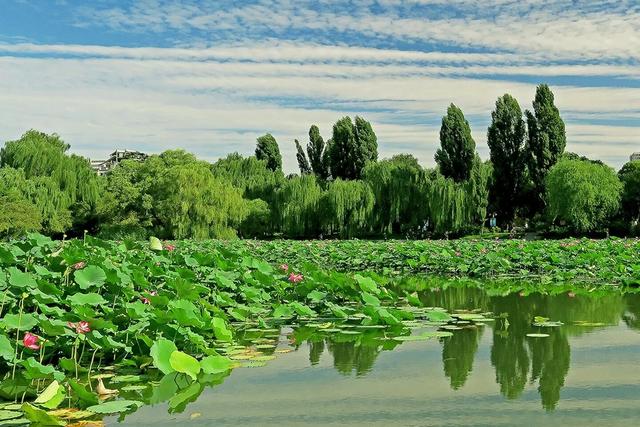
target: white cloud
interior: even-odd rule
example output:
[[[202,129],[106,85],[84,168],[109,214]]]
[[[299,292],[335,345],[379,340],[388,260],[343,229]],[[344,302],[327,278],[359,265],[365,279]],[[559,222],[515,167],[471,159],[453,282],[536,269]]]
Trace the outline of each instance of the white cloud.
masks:
[[[414,152],[424,165],[431,165],[438,142],[438,123],[448,104],[453,102],[460,106],[470,119],[480,153],[486,157],[485,131],[495,99],[507,91],[519,99],[523,108],[529,108],[535,91],[534,84],[473,77],[484,69],[494,70],[500,67],[480,61],[431,67],[375,61],[370,54],[362,56],[360,48],[339,47],[338,58],[353,58],[349,64],[331,57],[331,49],[327,49],[323,62],[295,64],[288,60],[296,55],[286,51],[281,58],[256,59],[249,63],[225,57],[230,52],[206,51],[206,60],[180,60],[184,57],[201,58],[201,50],[154,49],[149,56],[138,49],[55,46],[29,48],[49,55],[72,50],[84,53],[78,58],[28,58],[17,56],[0,56],[0,116],[6,124],[0,136],[3,140],[14,138],[30,127],[61,134],[79,154],[101,157],[117,147],[138,148],[153,152],[181,146],[209,160],[233,151],[251,154],[256,136],[270,131],[279,140],[288,172],[296,169],[293,138],[305,141],[309,125],[316,123],[327,138],[334,120],[344,115],[362,114],[372,122],[379,138],[381,158],[400,152]],[[640,141],[640,127],[584,125],[594,118],[639,120],[640,116],[640,87],[580,87],[555,85],[556,102],[568,122],[569,149],[595,157],[605,157],[619,166]],[[555,71],[603,75],[628,73],[633,71],[621,66],[583,66],[561,65]],[[544,71],[544,67],[532,65],[531,73]],[[505,74],[518,68],[505,65]]]

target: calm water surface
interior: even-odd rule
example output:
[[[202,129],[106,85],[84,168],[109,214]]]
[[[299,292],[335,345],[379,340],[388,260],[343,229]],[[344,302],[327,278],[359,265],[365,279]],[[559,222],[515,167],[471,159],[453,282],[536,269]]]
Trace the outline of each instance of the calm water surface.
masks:
[[[640,295],[615,292],[604,295],[521,295],[491,296],[477,288],[452,287],[444,290],[423,292],[420,297],[426,305],[444,307],[450,311],[479,309],[503,316],[495,321],[454,331],[454,336],[426,341],[398,343],[384,339],[384,331],[371,330],[359,335],[320,335],[310,328],[282,328],[279,348],[293,348],[292,352],[280,355],[264,367],[236,369],[218,385],[197,387],[175,382],[180,395],[172,401],[142,407],[122,420],[119,425],[136,426],[279,426],[586,426],[640,426]],[[542,328],[531,326],[534,315],[565,323],[562,327]],[[526,333],[549,333],[548,338],[530,338]],[[118,425],[117,417],[106,419],[108,425]],[[169,413],[169,405],[182,412]],[[156,393],[152,401],[161,402]]]

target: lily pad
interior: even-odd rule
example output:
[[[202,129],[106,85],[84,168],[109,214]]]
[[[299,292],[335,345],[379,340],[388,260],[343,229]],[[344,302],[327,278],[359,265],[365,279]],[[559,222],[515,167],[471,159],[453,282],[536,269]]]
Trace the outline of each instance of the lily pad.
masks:
[[[549,334],[541,333],[530,333],[526,334],[527,337],[536,338],[545,338],[550,336]]]

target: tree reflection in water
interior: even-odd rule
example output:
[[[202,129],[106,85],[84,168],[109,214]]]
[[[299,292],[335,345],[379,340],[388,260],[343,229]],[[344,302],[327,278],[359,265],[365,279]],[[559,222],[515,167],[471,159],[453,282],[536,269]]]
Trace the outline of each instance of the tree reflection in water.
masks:
[[[497,318],[493,324],[476,326],[454,331],[453,337],[441,338],[443,371],[453,390],[463,388],[473,369],[474,360],[485,328],[492,328],[492,339],[490,359],[501,394],[509,399],[515,399],[522,395],[527,383],[537,384],[543,408],[550,411],[556,407],[570,367],[571,357],[569,337],[578,336],[594,328],[618,324],[622,319],[629,328],[640,330],[640,295],[617,292],[597,292],[575,296],[571,293],[555,291],[555,295],[536,293],[526,295],[518,290],[495,292],[491,294],[476,286],[456,286],[452,285],[419,292],[420,301],[426,306],[446,308],[450,312],[479,309],[484,312],[492,312]],[[385,340],[383,331],[371,330],[358,335],[327,334],[320,337],[301,334],[309,343],[311,364],[317,364],[325,349],[332,355],[335,369],[345,375],[366,375],[372,368],[380,351],[393,349],[399,343]],[[555,321],[564,322],[565,326],[540,328],[531,325],[535,316],[543,316]],[[531,332],[543,332],[551,335],[546,338],[526,337]]]

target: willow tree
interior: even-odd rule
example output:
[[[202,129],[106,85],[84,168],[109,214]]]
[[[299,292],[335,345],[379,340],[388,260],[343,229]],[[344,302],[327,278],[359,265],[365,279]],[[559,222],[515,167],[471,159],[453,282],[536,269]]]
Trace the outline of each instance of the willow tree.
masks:
[[[67,196],[60,189],[58,185],[52,178],[44,176],[37,176],[27,179],[24,170],[4,166],[0,171],[0,196],[4,196],[6,201],[10,200],[23,206],[31,203],[37,210],[40,226],[37,230],[48,234],[65,232],[71,225],[71,213]],[[33,210],[25,207],[29,212]]]
[[[70,210],[74,214],[72,218],[77,220],[94,210],[99,196],[99,181],[97,175],[93,172],[87,159],[74,155],[68,155],[69,146],[59,136],[54,134],[50,135],[30,129],[19,140],[7,142],[0,152],[0,167],[6,166],[23,170],[26,179],[47,178],[52,181],[40,182],[40,187],[54,185],[61,193],[53,193],[52,189],[48,189],[50,197],[56,197],[55,210],[59,211]],[[51,227],[49,231],[63,231],[72,225],[61,220],[58,226]],[[35,204],[42,206],[53,202],[41,200]]]
[[[269,169],[265,160],[259,160],[254,156],[244,157],[237,153],[233,153],[219,160],[210,167],[215,176],[226,180],[236,187],[241,189],[245,198],[253,200],[259,198],[264,200],[271,205],[273,201],[273,196],[277,188],[283,184],[284,178],[282,171],[274,171]]]
[[[94,204],[98,197],[98,188],[97,177],[93,172],[87,159],[74,155],[68,156],[67,152],[70,146],[62,141],[58,135],[50,135],[30,129],[19,140],[7,142],[0,152],[0,166],[8,166],[18,169],[23,169],[27,179],[38,176],[44,176],[52,178],[59,186],[60,190],[68,197],[69,202],[83,201]]]
[[[343,238],[350,238],[355,236],[364,234],[369,231],[370,218],[374,207],[375,199],[374,195],[368,184],[362,181],[345,181],[338,179],[330,183],[323,197],[323,227],[329,235],[337,234]]]
[[[375,197],[375,207],[373,211],[371,227],[377,233],[398,233],[415,227],[420,224],[426,219],[423,207],[423,195],[421,189],[424,173],[416,158],[410,155],[397,155],[392,158],[369,164],[364,170],[363,179],[370,185]]]
[[[159,227],[175,239],[190,238],[202,239],[207,238],[227,238],[235,236],[235,229],[247,215],[247,207],[240,190],[219,179],[215,178],[209,169],[209,165],[203,162],[197,162],[188,164],[171,166],[162,177],[162,190],[155,194],[156,206],[156,214],[160,221]]]
[[[276,193],[274,204],[274,216],[283,234],[289,237],[301,238],[302,237],[316,237],[320,232],[320,218],[318,214],[318,207],[322,194],[322,190],[317,181],[314,175],[304,175],[302,176],[295,176],[286,180]]]
[[[438,234],[450,232],[456,233],[468,226],[471,222],[471,217],[469,209],[469,193],[463,184],[456,183],[453,179],[438,174],[437,178],[430,182],[428,190],[429,221],[434,231]]]

